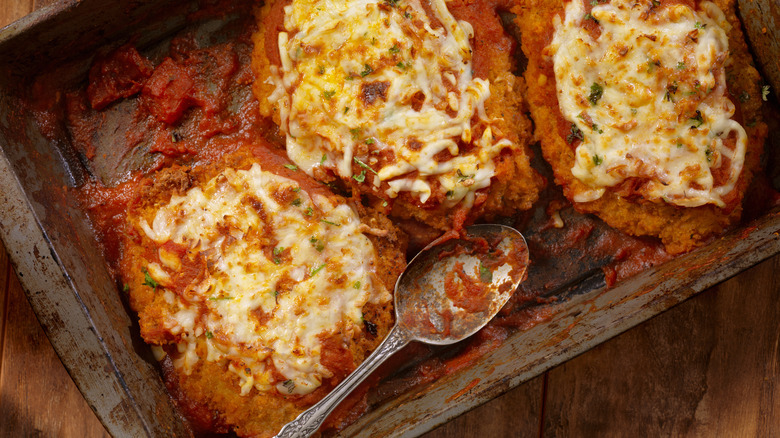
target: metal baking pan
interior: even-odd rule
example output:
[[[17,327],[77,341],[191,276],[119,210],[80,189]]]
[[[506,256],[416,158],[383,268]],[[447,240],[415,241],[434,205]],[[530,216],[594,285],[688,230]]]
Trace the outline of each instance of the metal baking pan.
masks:
[[[93,55],[103,46],[115,46],[133,38],[136,46],[153,50],[186,24],[186,15],[196,7],[193,1],[68,0],[40,10],[0,31],[0,234],[31,304],[51,342],[79,389],[108,431],[115,437],[191,436],[191,432],[172,405],[148,347],[141,341],[135,318],[125,304],[107,270],[87,218],[68,189],[84,183],[91,170],[70,144],[63,125],[54,121],[43,129],[35,122],[34,107],[22,101],[31,94],[31,78],[57,67],[76,83],[85,79]],[[522,312],[543,315],[529,328],[516,331],[499,346],[465,367],[428,384],[412,386],[398,396],[373,398],[370,411],[340,434],[347,436],[416,436],[661,312],[704,289],[780,252],[780,212],[775,209],[747,222],[707,246],[650,269],[608,288],[600,269],[609,259],[578,254],[537,262],[528,279],[542,293],[527,302]],[[765,160],[777,189],[778,156],[769,154]],[[380,384],[379,391],[404,379],[403,371]],[[562,212],[565,221],[588,220],[567,209]],[[536,237],[538,241],[561,238],[554,229]],[[751,1],[773,8],[772,0]],[[771,120],[770,129],[777,130],[778,120]],[[767,144],[767,151],[780,150],[776,145]]]

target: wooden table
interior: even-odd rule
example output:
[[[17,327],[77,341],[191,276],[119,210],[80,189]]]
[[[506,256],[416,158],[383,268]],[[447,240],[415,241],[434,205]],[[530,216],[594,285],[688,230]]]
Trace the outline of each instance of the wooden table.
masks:
[[[780,437],[780,256],[776,256],[660,315],[431,432],[425,438],[475,437],[590,436],[739,436]],[[62,366],[37,321],[8,262],[5,249],[0,244],[0,437],[70,437],[87,438],[108,436]],[[0,0],[0,27],[52,1]]]

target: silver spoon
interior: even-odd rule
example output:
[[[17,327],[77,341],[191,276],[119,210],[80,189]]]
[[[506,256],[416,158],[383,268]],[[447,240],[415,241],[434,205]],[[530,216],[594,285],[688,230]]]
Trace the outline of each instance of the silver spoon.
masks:
[[[413,340],[436,345],[452,344],[468,337],[486,325],[498,312],[512,295],[524,277],[528,263],[528,247],[522,234],[510,227],[494,224],[467,226],[465,239],[453,239],[436,246],[426,248],[411,260],[395,285],[395,301],[396,323],[385,339],[371,355],[325,397],[281,429],[275,438],[308,437],[317,431],[330,412],[359,384],[385,360]]]

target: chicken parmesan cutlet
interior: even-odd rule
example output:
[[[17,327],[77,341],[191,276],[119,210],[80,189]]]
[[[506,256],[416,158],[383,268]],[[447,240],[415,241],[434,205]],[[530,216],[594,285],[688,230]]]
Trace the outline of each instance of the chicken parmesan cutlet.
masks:
[[[350,373],[381,342],[393,324],[391,290],[405,263],[405,243],[387,218],[361,206],[354,206],[299,172],[292,171],[273,161],[242,158],[198,169],[171,167],[160,172],[136,205],[128,209],[127,228],[120,268],[132,309],[138,312],[142,338],[150,344],[161,362],[170,393],[197,431],[234,432],[240,436],[272,436],[284,425],[321,398]]]
[[[362,194],[397,218],[416,220],[443,230],[480,217],[490,218],[529,209],[537,198],[541,179],[530,166],[527,145],[530,139],[530,123],[523,113],[523,79],[511,74],[513,42],[502,27],[495,4],[485,0],[340,0],[332,3],[319,0],[270,1],[258,11],[259,31],[254,38],[253,66],[257,77],[254,88],[263,115],[273,119],[285,136],[286,150],[291,160],[308,174],[323,182],[342,181],[355,193]]]
[[[731,0],[701,1],[631,0],[524,0],[516,10],[522,33],[522,45],[529,62],[526,72],[530,107],[543,152],[567,198],[582,212],[595,213],[610,225],[631,235],[659,236],[669,253],[686,252],[719,234],[739,219],[744,192],[758,166],[767,129],[761,118],[761,80],[750,59]]]

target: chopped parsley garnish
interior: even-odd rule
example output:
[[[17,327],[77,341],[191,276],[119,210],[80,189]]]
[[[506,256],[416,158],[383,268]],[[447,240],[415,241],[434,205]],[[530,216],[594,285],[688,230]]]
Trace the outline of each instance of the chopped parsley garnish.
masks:
[[[480,280],[484,283],[488,283],[492,282],[492,279],[493,275],[491,270],[480,262],[479,268]]]
[[[319,67],[318,65],[318,70],[319,74],[324,74],[326,70],[325,67],[325,66],[320,65]]]
[[[406,12],[404,13],[404,17],[408,19],[411,18],[412,15],[410,14],[412,13]]]
[[[409,65],[404,64],[404,62],[399,62],[395,65],[399,68],[403,70],[404,70],[409,67],[407,66]]]
[[[400,0],[385,0],[385,3],[392,7],[393,7],[397,6]]]
[[[686,67],[685,63],[681,61],[679,63],[678,61],[676,68],[679,70],[684,70]]]
[[[373,71],[372,67],[367,64],[364,64],[364,70],[360,72],[361,77],[365,77],[371,74]]]
[[[275,247],[273,250],[273,254],[277,256],[281,254],[284,250],[286,248],[282,247]]]
[[[351,128],[350,131],[353,140],[356,140],[360,136],[361,130],[360,128]]]
[[[566,141],[567,139],[567,143],[571,144],[577,139],[581,141],[584,140],[584,136],[582,132],[577,126],[576,124],[572,123],[571,125],[570,132],[567,136]]]
[[[681,148],[683,147],[683,143],[678,141],[676,145],[678,147],[676,148]]]
[[[375,142],[373,138],[367,138],[364,142],[365,144],[370,145],[374,144],[374,142]]]
[[[293,200],[292,203],[293,206],[299,206],[303,203],[302,202],[300,198],[297,198]]]
[[[599,23],[597,19],[590,13],[586,13],[584,17],[585,20],[589,20],[588,19],[592,20],[596,23],[598,24]]]
[[[226,300],[231,300],[234,298],[231,296],[222,296],[218,297],[211,297],[207,298],[211,301]]]
[[[311,216],[313,215],[313,211],[312,207],[308,207],[305,212],[305,213],[307,216]]]
[[[361,287],[361,283],[360,281],[356,281],[353,285],[353,288],[356,289],[360,289]]]
[[[213,338],[213,333],[211,331],[207,331],[205,332],[206,338],[211,339]]]
[[[703,24],[697,21],[694,26],[697,29],[702,29],[706,28],[707,25],[705,24]]]
[[[310,276],[312,277],[315,275],[326,266],[326,263],[323,263],[318,267],[312,270]]]
[[[350,107],[346,106],[344,109],[343,113],[345,114],[349,111]]]
[[[388,202],[387,201],[383,201],[382,203],[382,207],[386,207],[388,206]]]
[[[400,49],[397,44],[394,44],[389,50],[389,52],[395,54],[400,52]]]
[[[603,130],[600,129],[597,124],[593,123],[592,125],[591,123],[591,130],[600,134],[603,134]]]
[[[368,165],[360,160],[356,157],[354,157],[353,160],[355,163],[364,168],[371,171],[373,173],[378,175],[376,171],[375,171]]]
[[[295,171],[298,169],[298,166],[291,164],[285,164],[284,167],[290,170]]]
[[[762,86],[762,99],[763,101],[767,101],[770,90],[770,86],[769,85],[766,85]]]
[[[152,278],[147,269],[148,268],[143,268],[142,271],[144,275],[144,280],[143,285],[149,286],[150,287],[156,290],[159,284]]]
[[[710,147],[707,147],[705,151],[705,155],[708,163],[711,162],[713,152]]]
[[[361,183],[365,182],[366,170],[363,170],[359,175],[353,175],[352,178],[358,182]]]
[[[341,226],[341,224],[339,224],[322,219],[321,222],[331,225],[336,226]]]
[[[322,95],[325,99],[329,100],[337,93],[335,92],[337,91],[333,90],[322,91]]]
[[[459,169],[457,169],[457,176],[459,181],[463,181],[465,180],[474,178],[475,174],[468,175],[461,173],[463,172]]]
[[[312,236],[309,241],[315,248],[318,252],[321,252],[324,248],[324,243],[318,239],[316,237]]]
[[[294,189],[293,187],[293,192],[297,193],[300,192],[301,188],[299,187],[295,187]]]
[[[700,127],[704,122],[701,112],[698,110],[696,110],[696,115],[688,119],[693,121],[693,123],[690,129],[694,129]]]
[[[325,162],[327,158],[326,154],[323,154],[321,158],[320,162],[321,166]]]
[[[287,380],[283,382],[282,385],[286,390],[287,388],[288,393],[292,393],[294,390],[296,386],[295,382],[292,380]]]
[[[594,156],[593,154],[592,160],[595,166],[602,164],[603,160],[599,155],[595,154]]]
[[[130,288],[128,284],[125,283],[123,286],[123,290],[124,292],[128,292]]]
[[[591,104],[595,106],[601,98],[603,94],[603,88],[599,83],[594,82],[590,88],[590,93],[588,99],[591,103]]]

